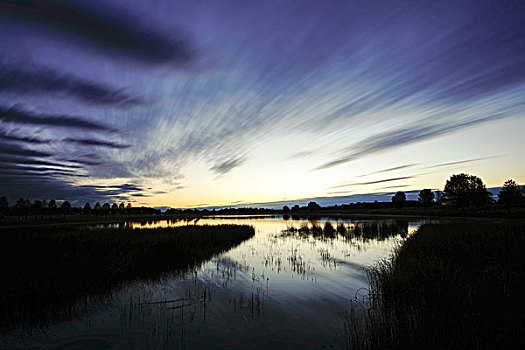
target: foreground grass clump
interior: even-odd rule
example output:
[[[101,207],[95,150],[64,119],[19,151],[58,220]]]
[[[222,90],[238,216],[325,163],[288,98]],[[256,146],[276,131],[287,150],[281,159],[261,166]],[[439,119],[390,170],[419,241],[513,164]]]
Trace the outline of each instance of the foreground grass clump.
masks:
[[[0,285],[0,323],[4,325],[19,321],[38,320],[50,311],[58,311],[63,306],[81,297],[89,294],[106,292],[126,281],[138,279],[152,279],[174,270],[186,270],[197,265],[253,236],[255,230],[250,226],[228,225],[206,226],[191,225],[182,227],[140,230],[124,229],[105,229],[91,230],[83,228],[59,226],[60,227],[6,229],[2,230],[2,243],[0,247],[0,271],[3,281]]]
[[[370,271],[369,309],[351,312],[347,324],[349,348],[366,349],[449,349],[522,348],[525,343],[525,309],[523,299],[525,295],[525,225],[463,224],[424,225],[401,246],[395,252],[392,258],[379,264]]]

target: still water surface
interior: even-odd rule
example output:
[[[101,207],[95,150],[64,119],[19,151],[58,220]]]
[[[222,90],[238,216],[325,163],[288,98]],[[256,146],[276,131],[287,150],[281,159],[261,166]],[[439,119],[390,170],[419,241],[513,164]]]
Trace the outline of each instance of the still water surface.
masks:
[[[170,221],[130,222],[110,225],[132,227],[138,229],[186,225],[245,224],[255,226],[256,233],[254,237],[204,263],[198,268],[182,274],[175,272],[159,280],[134,282],[104,297],[89,298],[68,310],[67,314],[40,325],[23,325],[8,336],[10,344],[22,348],[90,349],[165,348],[205,349],[210,348],[287,348],[316,349],[324,347],[344,347],[344,314],[356,300],[361,303],[366,294],[367,280],[363,267],[388,256],[395,245],[421,225],[423,221],[343,219],[323,218],[315,221],[304,219],[287,219],[280,216],[262,216],[226,217],[205,217],[196,221]],[[327,222],[335,228],[345,228],[345,234],[306,231],[305,227],[324,227]]]

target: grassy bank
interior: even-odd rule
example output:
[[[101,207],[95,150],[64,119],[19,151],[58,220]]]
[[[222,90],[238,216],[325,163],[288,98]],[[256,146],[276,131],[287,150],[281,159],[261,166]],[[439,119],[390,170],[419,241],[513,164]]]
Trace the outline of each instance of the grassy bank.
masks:
[[[459,208],[451,206],[433,206],[429,207],[415,207],[393,208],[349,208],[344,209],[326,208],[322,208],[320,211],[311,213],[311,215],[324,216],[356,216],[358,215],[382,216],[429,217],[472,218],[492,218],[523,219],[525,216],[525,208],[507,208],[496,206],[492,207],[470,208]]]
[[[80,297],[95,293],[104,293],[130,280],[155,278],[167,272],[177,269],[186,270],[203,262],[215,255],[236,245],[254,235],[254,229],[249,226],[228,225],[208,226],[191,226],[172,228],[140,230],[122,229],[108,229],[92,230],[69,226],[60,226],[36,228],[14,228],[2,229],[2,242],[0,246],[0,271],[3,281],[0,285],[0,324],[5,325],[22,320],[41,319],[48,311],[57,311]]]
[[[525,267],[523,260],[525,249],[525,225],[459,224],[424,225],[396,250],[392,258],[379,264],[370,270],[369,310],[353,311],[348,317],[348,347],[359,349],[441,349],[522,348],[525,343],[525,310],[523,298],[525,294]]]
[[[81,224],[90,224],[113,223],[133,221],[133,222],[167,220],[190,220],[202,217],[202,214],[189,214],[183,213],[176,215],[158,214],[152,215],[154,214],[107,215],[107,216],[102,215],[98,216],[92,215],[83,215],[77,214],[64,216],[62,215],[47,215],[43,217],[36,215],[31,215],[27,217],[10,216],[4,217],[0,219],[0,228],[3,232],[3,228],[18,227],[35,227],[64,225]]]

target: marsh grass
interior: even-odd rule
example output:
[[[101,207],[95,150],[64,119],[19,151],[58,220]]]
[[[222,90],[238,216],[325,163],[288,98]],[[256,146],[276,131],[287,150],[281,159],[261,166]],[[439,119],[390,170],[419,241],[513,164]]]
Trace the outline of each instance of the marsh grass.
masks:
[[[346,316],[348,348],[361,349],[449,349],[522,348],[525,343],[525,310],[523,298],[525,294],[525,269],[523,261],[525,249],[525,226],[516,224],[501,225],[479,224],[450,224],[424,225],[395,250],[391,259],[379,263],[369,270],[370,287],[367,304],[364,308],[356,307]]]
[[[326,222],[323,227],[314,223],[310,226],[304,224],[298,228],[291,226],[281,232],[281,236],[291,236],[323,238],[332,239],[338,236],[344,237],[348,239],[360,239],[365,241],[370,240],[383,240],[398,236],[405,237],[408,231],[408,221],[402,220],[365,221],[363,220],[354,223],[351,225],[346,225],[340,221],[335,228],[330,222]]]
[[[233,225],[199,226],[191,225],[181,227],[140,230],[124,229],[87,229],[80,227],[69,226],[14,228],[2,229],[0,252],[0,272],[3,280],[0,286],[0,324],[5,327],[20,322],[36,321],[63,308],[74,301],[86,296],[107,292],[127,282],[139,279],[154,279],[174,270],[186,271],[222,252],[231,248],[254,235],[254,227]]]

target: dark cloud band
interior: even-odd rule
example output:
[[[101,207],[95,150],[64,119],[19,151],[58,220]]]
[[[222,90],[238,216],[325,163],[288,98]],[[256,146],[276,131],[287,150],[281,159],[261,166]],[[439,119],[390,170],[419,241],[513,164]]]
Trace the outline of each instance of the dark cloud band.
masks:
[[[130,147],[130,145],[124,144],[120,144],[109,141],[106,141],[94,139],[79,139],[67,138],[63,140],[64,142],[73,143],[85,146],[92,146],[105,147],[119,149],[125,149]]]
[[[63,94],[89,104],[106,105],[129,107],[140,105],[146,102],[138,98],[130,95],[122,90],[113,88],[102,84],[81,79],[67,74],[63,74],[49,69],[25,70],[14,67],[2,67],[0,70],[0,91],[26,95],[35,94]]]
[[[80,117],[65,115],[40,115],[38,116],[31,112],[22,110],[21,108],[17,107],[8,108],[0,106],[0,121],[36,126],[45,126],[67,128],[71,128],[83,130],[92,130],[114,132],[116,130],[95,121],[90,121]]]
[[[168,62],[183,63],[188,61],[194,56],[188,44],[182,37],[176,38],[170,38],[144,26],[138,20],[132,21],[129,14],[117,14],[94,6],[88,2],[68,0],[0,0],[0,16],[12,21],[18,20],[54,31],[58,31],[65,35],[73,35],[78,38],[105,49],[141,61],[156,63]]]

